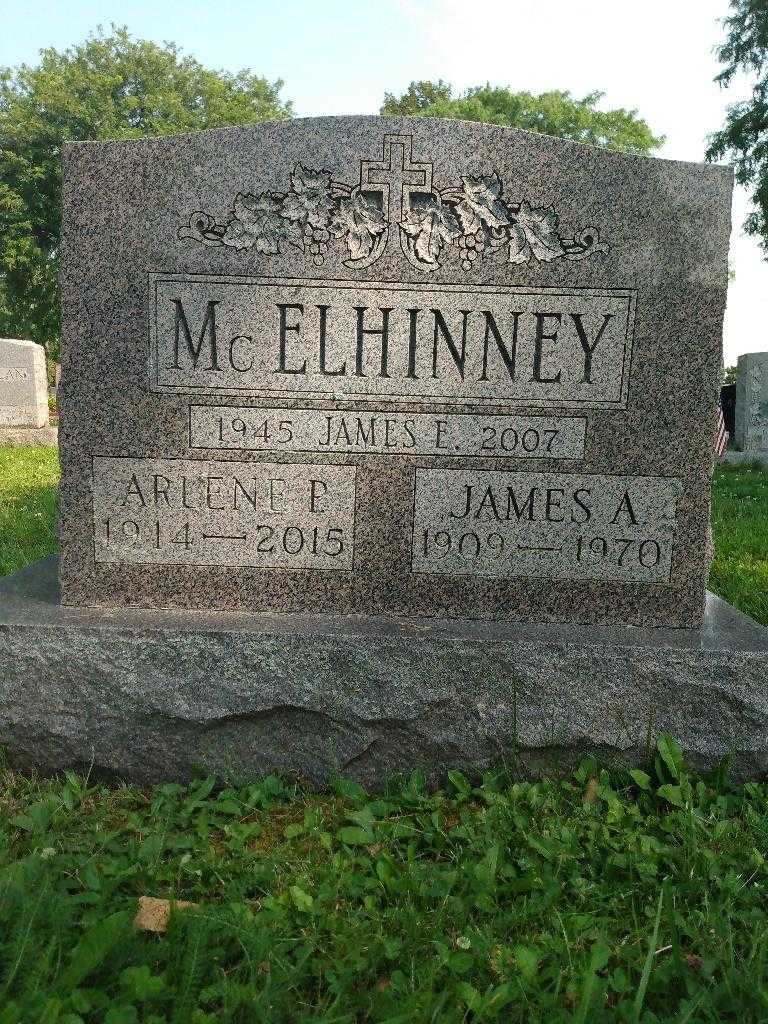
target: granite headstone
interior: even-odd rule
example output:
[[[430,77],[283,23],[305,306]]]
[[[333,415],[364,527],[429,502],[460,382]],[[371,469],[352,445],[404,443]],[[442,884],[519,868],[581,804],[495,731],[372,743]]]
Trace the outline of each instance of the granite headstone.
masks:
[[[736,387],[735,438],[736,447],[744,453],[768,454],[768,352],[742,354],[738,360],[738,373]]]
[[[23,427],[42,428],[47,426],[49,418],[45,355],[43,347],[28,340],[0,339],[0,427]]]
[[[297,120],[155,140],[72,144],[65,147],[62,262],[63,366],[61,577],[63,600],[68,605],[122,605],[696,626],[701,622],[708,569],[709,488],[726,284],[732,174],[725,168],[635,157],[493,126],[440,120],[365,117]]]
[[[270,770],[322,782],[342,774],[372,785],[419,767],[433,779],[452,766],[478,771],[503,759],[510,770],[539,774],[593,754],[641,763],[655,732],[673,732],[692,763],[711,768],[727,754],[739,776],[768,770],[768,631],[704,591],[732,175],[726,168],[644,159],[492,126],[423,119],[329,118],[212,131],[188,137],[72,145],[65,149],[62,260],[63,337],[60,603],[52,558],[0,582],[0,738],[15,765],[54,769],[87,765],[142,781],[210,774],[247,780]]]

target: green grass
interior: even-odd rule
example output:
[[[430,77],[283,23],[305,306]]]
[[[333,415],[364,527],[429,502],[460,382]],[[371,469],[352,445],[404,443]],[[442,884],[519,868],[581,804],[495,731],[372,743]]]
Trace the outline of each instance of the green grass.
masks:
[[[54,551],[57,543],[55,524],[59,475],[58,455],[55,449],[40,447],[0,447],[0,576],[7,574]]]
[[[724,772],[703,780],[687,774],[673,741],[662,737],[644,772],[604,771],[591,762],[569,777],[534,783],[488,774],[478,785],[453,772],[442,789],[429,793],[417,777],[376,797],[347,782],[322,796],[271,779],[218,791],[211,780],[143,789],[93,783],[73,774],[51,783],[0,769],[0,1024],[251,1024],[414,1024],[495,1021],[524,1024],[768,1022],[768,783],[731,787]],[[713,518],[717,555],[712,572],[712,588],[763,622],[768,622],[768,473],[754,468],[722,467],[715,476]],[[53,451],[0,448],[0,571],[6,572],[53,550],[57,463]],[[197,909],[175,912],[164,936],[135,930],[132,921],[140,895],[195,901]]]
[[[477,787],[453,772],[444,789],[429,793],[417,779],[376,799],[349,783],[322,797],[286,787],[276,779],[216,792],[211,781],[143,789],[90,785],[72,774],[58,784],[38,783],[7,771],[0,782],[0,1023],[129,1024],[248,1022],[326,1024],[492,1021],[515,1022],[754,1022],[768,1020],[768,881],[765,862],[768,786],[755,784],[731,790],[721,778],[701,781],[684,775],[675,745],[663,740],[650,773],[606,773],[589,764],[569,779],[525,783],[488,775]],[[193,900],[198,908],[175,912],[164,936],[138,931],[132,927],[138,896]]]
[[[718,467],[713,484],[713,509],[712,518],[716,555],[710,574],[710,589],[763,624],[768,625],[768,471],[763,467],[725,464]]]

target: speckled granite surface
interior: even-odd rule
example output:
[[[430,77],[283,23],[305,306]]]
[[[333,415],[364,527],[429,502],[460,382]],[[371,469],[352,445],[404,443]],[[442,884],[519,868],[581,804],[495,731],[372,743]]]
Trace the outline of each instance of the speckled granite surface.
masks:
[[[592,752],[603,761],[643,762],[649,737],[670,731],[693,763],[707,769],[729,754],[736,778],[763,776],[768,768],[768,631],[709,594],[703,628],[686,630],[434,620],[356,616],[252,615],[242,613],[66,608],[58,602],[55,559],[48,559],[0,581],[0,742],[14,765],[52,771],[77,766],[140,782],[188,778],[201,770],[223,779],[251,780],[273,771],[322,784],[341,774],[375,787],[394,775],[422,768],[432,780],[454,766],[477,772],[499,763],[524,776],[561,770]]]
[[[493,126],[422,119],[325,117],[154,140],[70,145],[64,155],[61,560],[62,599],[70,605],[269,610],[686,626],[701,622],[708,558],[709,485],[727,273],[731,172],[724,168],[630,157]],[[280,420],[297,409],[356,415],[441,414],[451,425],[461,413],[586,418],[583,455],[534,449],[534,455],[464,446],[460,430],[453,454],[409,454],[403,431],[399,450],[361,454],[343,443],[298,452],[276,440]],[[485,507],[471,530],[449,536],[468,558],[471,572],[414,571],[415,545],[436,565],[445,531],[412,532],[416,470],[557,475],[549,490],[536,495],[535,523],[523,541]],[[637,477],[637,487],[600,514],[609,531],[583,531],[584,476]],[[635,506],[648,498],[651,478],[664,478],[676,491],[672,530],[663,510],[646,531]],[[354,505],[320,475],[295,498],[301,464],[354,469]],[[202,482],[170,469],[157,486],[142,459],[222,462]],[[356,364],[354,307],[363,303],[363,331],[382,330],[383,309],[392,308],[389,364],[377,334],[363,333],[364,363]],[[455,475],[426,496],[438,526],[450,518],[445,495],[461,493],[465,482]],[[516,552],[507,577],[472,572],[475,542],[488,559]],[[135,459],[136,480],[115,460],[94,506],[93,458]],[[234,410],[200,435],[189,424],[192,404]],[[411,307],[424,334],[409,377],[408,352]],[[259,410],[270,409],[272,440],[256,440]],[[317,352],[323,305],[328,306],[328,350]],[[508,370],[515,326],[520,328],[514,377]],[[469,310],[467,352],[461,350],[462,310]],[[211,302],[220,348],[211,353]],[[571,566],[565,579],[551,565],[562,557]],[[201,500],[205,486],[205,515],[185,512]],[[339,545],[354,561],[333,563]],[[316,547],[328,564],[312,569]],[[529,488],[513,494],[523,510]],[[284,567],[301,543],[300,562]],[[591,558],[594,572],[575,565]],[[451,348],[433,307],[451,335]]]
[[[751,453],[764,458],[768,455],[768,352],[754,352],[740,355],[738,359],[738,376],[736,384],[735,435],[733,439],[735,446],[740,452]]]

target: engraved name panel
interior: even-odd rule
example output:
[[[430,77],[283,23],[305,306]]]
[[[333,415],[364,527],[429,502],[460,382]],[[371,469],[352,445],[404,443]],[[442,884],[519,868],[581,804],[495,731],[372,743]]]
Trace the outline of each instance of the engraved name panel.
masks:
[[[579,417],[547,417],[462,414],[426,414],[385,411],[355,412],[328,410],[207,406],[190,406],[190,447],[204,449],[306,452],[337,452],[361,454],[422,455],[576,459],[584,456],[586,419]]]
[[[501,578],[525,577],[529,578],[656,583],[665,583],[669,580],[676,520],[676,500],[681,491],[681,481],[672,478],[561,474],[510,473],[487,471],[416,469],[415,486],[412,570],[416,572]]]
[[[421,404],[500,405],[625,408],[634,321],[635,292],[626,289],[536,288],[302,280],[150,274],[150,388],[160,392],[297,397],[307,399],[351,399],[381,402],[382,397]]]
[[[355,468],[342,466],[106,457],[93,458],[93,502],[95,561],[100,562],[241,566],[283,569],[352,570],[355,493]]]

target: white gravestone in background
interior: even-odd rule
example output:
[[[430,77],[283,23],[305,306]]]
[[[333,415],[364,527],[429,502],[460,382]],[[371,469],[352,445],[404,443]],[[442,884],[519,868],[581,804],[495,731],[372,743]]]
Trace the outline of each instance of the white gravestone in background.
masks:
[[[46,427],[49,421],[48,400],[44,347],[27,340],[0,339],[0,426],[25,427]]]
[[[738,375],[736,389],[735,435],[736,448],[744,452],[768,452],[768,352],[742,354],[738,360]]]

